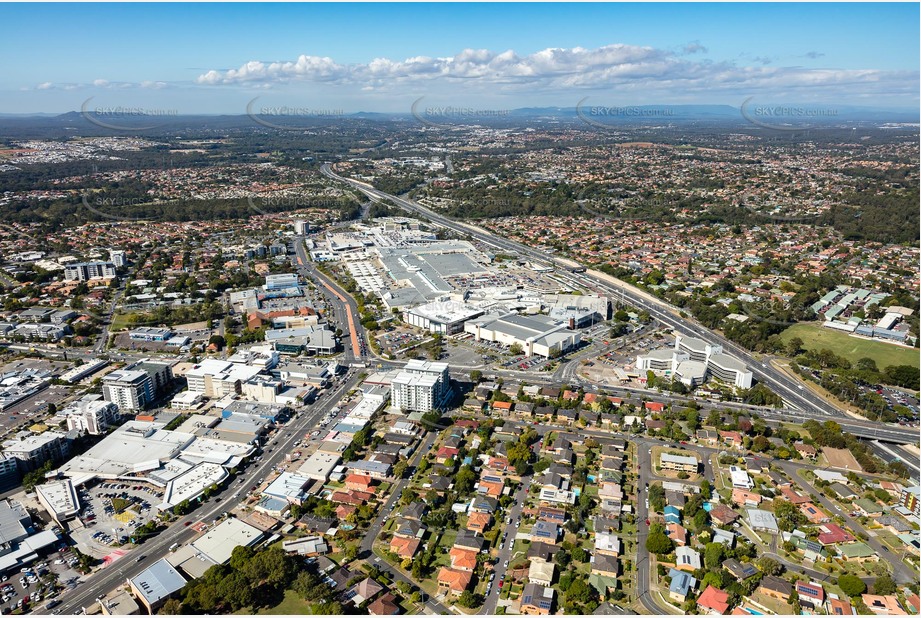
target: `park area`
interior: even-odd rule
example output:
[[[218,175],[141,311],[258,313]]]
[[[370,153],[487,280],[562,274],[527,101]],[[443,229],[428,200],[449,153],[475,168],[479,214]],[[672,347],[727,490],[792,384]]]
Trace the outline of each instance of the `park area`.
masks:
[[[862,358],[872,358],[881,371],[888,366],[909,365],[916,367],[921,366],[918,350],[887,343],[851,336],[846,333],[823,327],[813,323],[801,323],[788,327],[780,336],[783,341],[787,342],[794,337],[799,337],[803,342],[803,348],[810,350],[828,349],[836,354],[847,358],[852,364]]]

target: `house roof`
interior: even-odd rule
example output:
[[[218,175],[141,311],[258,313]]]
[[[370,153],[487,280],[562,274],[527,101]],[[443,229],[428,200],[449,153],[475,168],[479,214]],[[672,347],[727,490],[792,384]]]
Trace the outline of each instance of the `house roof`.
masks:
[[[697,599],[697,605],[716,612],[720,614],[725,614],[729,606],[728,604],[729,594],[723,591],[710,585],[704,591]]]
[[[552,607],[555,592],[553,588],[545,587],[535,583],[529,583],[524,586],[521,596],[521,606],[529,605],[545,609],[549,612]]]
[[[763,578],[760,583],[760,586],[787,597],[791,595],[793,591],[793,585],[785,580],[782,579],[775,576],[768,575]]]
[[[696,579],[688,573],[686,572],[671,568],[668,574],[671,580],[669,588],[670,591],[683,596],[687,595],[688,591],[696,585]]]
[[[402,558],[412,558],[415,554],[422,540],[415,538],[394,537],[391,538],[390,546],[391,550]]]
[[[529,566],[528,577],[531,579],[537,579],[541,580],[552,581],[555,571],[555,566],[553,562],[532,561]]]
[[[444,566],[439,572],[438,577],[438,582],[447,585],[449,589],[455,592],[463,592],[469,585],[473,575],[472,571],[463,571]]]
[[[475,568],[477,563],[476,559],[478,554],[478,552],[474,550],[462,547],[452,547],[449,552],[452,567],[465,570],[471,570]]]
[[[394,595],[389,592],[371,603],[367,608],[370,615],[395,615],[400,613],[400,608],[396,601]]]

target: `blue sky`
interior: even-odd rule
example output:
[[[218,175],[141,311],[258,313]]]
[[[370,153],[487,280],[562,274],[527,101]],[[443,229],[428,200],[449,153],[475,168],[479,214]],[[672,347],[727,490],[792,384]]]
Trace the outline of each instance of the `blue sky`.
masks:
[[[881,4],[620,4],[2,4],[0,11],[7,35],[0,43],[3,65],[0,75],[0,112],[65,112],[90,107],[135,107],[157,113],[243,113],[256,96],[256,106],[353,111],[406,111],[422,95],[429,104],[495,109],[551,105],[572,107],[587,96],[595,104],[739,104],[748,97],[776,103],[842,104],[917,109],[919,104],[919,6],[915,3]]]

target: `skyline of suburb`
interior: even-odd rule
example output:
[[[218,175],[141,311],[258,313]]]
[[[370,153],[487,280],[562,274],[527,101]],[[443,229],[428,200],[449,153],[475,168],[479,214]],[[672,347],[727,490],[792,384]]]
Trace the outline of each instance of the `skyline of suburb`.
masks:
[[[15,36],[0,42],[0,52],[8,60],[0,78],[1,114],[55,114],[77,111],[89,104],[174,114],[242,114],[256,97],[264,105],[360,112],[406,113],[421,96],[430,104],[500,109],[577,106],[582,101],[611,105],[739,105],[753,97],[764,103],[849,106],[880,109],[917,110],[919,104],[918,3],[690,4],[366,4],[65,4],[49,7],[18,3],[3,5],[4,21],[11,32],[30,33],[27,49]]]

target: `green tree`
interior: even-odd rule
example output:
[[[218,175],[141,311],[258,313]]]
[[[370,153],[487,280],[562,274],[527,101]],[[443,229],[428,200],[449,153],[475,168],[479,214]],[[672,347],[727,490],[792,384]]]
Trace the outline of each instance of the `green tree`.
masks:
[[[843,574],[838,579],[838,585],[845,594],[849,597],[855,597],[863,594],[867,589],[866,584],[857,576],[849,574]]]
[[[459,496],[463,496],[467,495],[473,490],[477,477],[476,473],[471,466],[467,465],[461,467],[455,477],[455,490]]]
[[[647,551],[660,556],[670,553],[674,548],[672,540],[665,534],[664,529],[660,524],[655,524],[650,528],[650,532],[646,542],[646,547]]]
[[[873,585],[874,594],[881,595],[892,595],[896,590],[896,585],[892,578],[888,575],[884,575],[877,578]]]
[[[174,598],[169,598],[164,604],[156,613],[160,615],[181,615],[184,613],[181,601]]]
[[[758,559],[757,564],[758,568],[766,575],[770,575],[777,576],[783,573],[784,567],[780,562],[769,557],[762,557]]]
[[[712,569],[719,567],[723,558],[723,552],[724,546],[720,543],[712,542],[705,545],[704,556],[704,563],[707,568]]]

